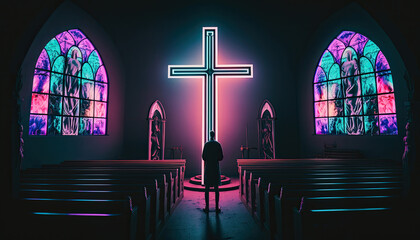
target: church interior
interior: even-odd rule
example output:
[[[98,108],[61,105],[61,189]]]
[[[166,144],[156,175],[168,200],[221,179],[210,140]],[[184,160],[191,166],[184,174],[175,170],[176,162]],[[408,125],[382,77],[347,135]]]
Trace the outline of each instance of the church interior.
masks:
[[[416,147],[419,142],[420,97],[419,93],[420,19],[414,1],[170,1],[149,1],[48,0],[44,1],[9,1],[3,12],[3,53],[5,53],[2,102],[4,109],[1,187],[4,202],[1,206],[2,239],[409,239],[420,236],[418,219],[419,169]],[[223,159],[218,164],[221,175],[220,198],[221,214],[214,210],[212,193],[209,213],[204,213],[204,165],[202,151],[212,129],[223,150]]]

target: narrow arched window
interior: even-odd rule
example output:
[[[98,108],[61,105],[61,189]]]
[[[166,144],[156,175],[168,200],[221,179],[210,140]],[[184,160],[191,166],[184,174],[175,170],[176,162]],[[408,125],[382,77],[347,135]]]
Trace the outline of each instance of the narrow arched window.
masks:
[[[350,31],[344,31],[333,40],[323,54],[317,67],[314,78],[314,102],[315,134],[320,135],[398,135],[394,87],[391,70],[387,60],[382,52],[376,44],[363,35]]]
[[[105,67],[98,51],[84,33],[78,29],[72,29],[61,33],[57,35],[48,42],[41,52],[36,63],[33,80],[31,106],[29,124],[29,135],[105,135],[107,127],[108,78]]]

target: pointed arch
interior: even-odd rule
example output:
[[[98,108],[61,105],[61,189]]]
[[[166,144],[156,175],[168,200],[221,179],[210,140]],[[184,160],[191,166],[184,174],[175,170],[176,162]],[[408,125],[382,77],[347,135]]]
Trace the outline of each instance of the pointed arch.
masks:
[[[378,46],[362,34],[351,31],[342,31],[329,45],[320,59],[313,80],[315,134],[320,135],[398,135],[393,79],[389,63]]]
[[[257,122],[258,120],[258,146],[260,158],[266,159],[270,159],[275,158],[275,124],[276,114],[273,106],[266,98],[259,108]]]
[[[151,105],[149,109],[148,116],[149,129],[148,134],[148,160],[163,160],[165,151],[165,136],[166,118],[166,114],[164,108],[162,104],[159,100],[155,100]]]
[[[47,43],[41,52],[35,66],[32,88],[32,97],[29,121],[29,135],[106,135],[107,129],[108,80],[106,70],[98,51],[83,32],[79,29],[71,29],[58,34]]]

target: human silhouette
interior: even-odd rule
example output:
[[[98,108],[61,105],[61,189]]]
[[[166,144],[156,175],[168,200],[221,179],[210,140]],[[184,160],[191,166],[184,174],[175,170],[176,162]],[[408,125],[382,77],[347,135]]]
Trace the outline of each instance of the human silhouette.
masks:
[[[209,212],[209,195],[210,187],[214,187],[215,195],[216,213],[218,213],[222,210],[219,207],[219,186],[221,182],[219,163],[223,158],[223,152],[220,143],[215,140],[215,132],[211,130],[210,135],[210,140],[205,144],[203,149],[202,158],[205,163],[204,173],[205,195],[205,199],[206,205],[203,210],[207,213]]]

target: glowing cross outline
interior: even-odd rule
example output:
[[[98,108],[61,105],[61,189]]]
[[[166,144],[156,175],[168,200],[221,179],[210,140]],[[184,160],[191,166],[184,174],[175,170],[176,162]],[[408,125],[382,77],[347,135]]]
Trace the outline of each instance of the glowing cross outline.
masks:
[[[214,130],[216,134],[215,139],[218,139],[218,126],[217,121],[218,105],[217,78],[253,78],[253,64],[240,64],[218,65],[218,27],[203,27],[202,48],[202,65],[168,65],[168,78],[197,78],[199,77],[204,80],[205,84],[202,84],[202,104],[204,105],[202,109],[202,116],[203,120],[202,131],[203,136],[202,149],[206,142],[210,139],[209,131]],[[204,161],[202,161],[201,169],[202,183],[204,185]]]

